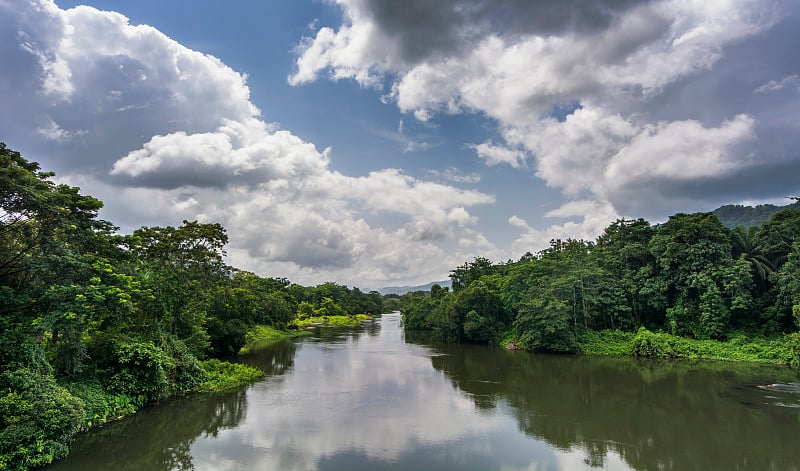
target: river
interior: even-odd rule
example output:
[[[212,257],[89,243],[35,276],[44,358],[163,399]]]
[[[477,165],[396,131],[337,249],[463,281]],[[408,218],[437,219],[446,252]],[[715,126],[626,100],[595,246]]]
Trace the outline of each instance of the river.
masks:
[[[322,329],[313,337],[281,342],[242,358],[269,373],[264,380],[231,394],[189,397],[151,406],[128,418],[78,437],[68,458],[48,470],[372,470],[479,470],[528,471],[602,469],[615,470],[800,470],[800,396],[796,391],[798,376],[785,368],[714,362],[678,361],[645,361],[633,358],[539,355],[479,345],[433,345],[405,337],[398,314],[392,314],[353,330]],[[786,386],[763,387],[777,382]]]

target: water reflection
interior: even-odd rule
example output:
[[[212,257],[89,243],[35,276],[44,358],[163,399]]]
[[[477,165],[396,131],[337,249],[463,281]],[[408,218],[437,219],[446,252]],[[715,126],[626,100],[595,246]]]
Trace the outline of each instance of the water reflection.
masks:
[[[366,325],[360,333],[350,334],[323,328],[319,337],[299,343],[293,372],[278,385],[269,380],[252,388],[248,399],[252,405],[244,422],[236,429],[227,431],[212,441],[198,441],[193,449],[195,456],[203,456],[206,461],[195,461],[199,469],[261,469],[265,470],[322,469],[358,469],[361,462],[367,469],[407,469],[408,460],[423,453],[427,449],[441,454],[445,447],[451,452],[459,449],[459,441],[472,438],[508,419],[476,417],[474,406],[430,366],[429,351],[426,347],[405,344],[397,316],[387,316],[381,325]],[[470,441],[464,440],[464,449],[473,447]],[[225,451],[235,449],[235,458]]]
[[[214,440],[221,431],[237,427],[247,413],[247,392],[244,388],[236,392],[216,395],[202,395],[170,400],[163,403],[144,408],[135,415],[80,436],[73,446],[69,458],[48,468],[54,471],[99,469],[108,470],[196,470],[191,447],[198,440]],[[247,362],[259,366],[276,380],[291,369],[296,346],[289,342],[282,342],[273,348],[265,349],[247,358]]]
[[[613,357],[545,356],[476,347],[444,345],[435,348],[441,355],[432,357],[432,366],[442,372],[481,409],[509,408],[518,421],[519,428],[529,436],[539,438],[562,450],[585,449],[587,464],[593,467],[605,467],[610,453],[622,458],[631,468],[639,470],[729,469],[746,470],[800,470],[800,412],[790,409],[800,404],[800,396],[790,388],[771,388],[767,391],[757,385],[797,379],[788,369],[712,362],[652,361]]]
[[[234,427],[242,420],[246,411],[246,391],[239,392],[211,397],[194,397],[171,401],[168,407],[150,407],[121,422],[110,424],[81,437],[72,447],[72,453],[68,459],[49,468],[54,470],[103,469],[126,470],[186,470],[195,469],[190,448],[198,437],[216,437],[220,431]]]
[[[254,353],[243,360],[269,372],[265,380],[230,396],[188,398],[148,409],[128,420],[82,437],[68,461],[53,469],[350,470],[574,470],[598,468],[613,470],[754,469],[797,470],[800,462],[800,409],[780,406],[800,403],[797,394],[756,385],[789,384],[798,379],[785,369],[758,369],[718,363],[642,362],[627,358],[542,356],[481,346],[459,345],[436,346],[404,337],[397,314],[351,331],[322,328],[311,338],[281,343]]]

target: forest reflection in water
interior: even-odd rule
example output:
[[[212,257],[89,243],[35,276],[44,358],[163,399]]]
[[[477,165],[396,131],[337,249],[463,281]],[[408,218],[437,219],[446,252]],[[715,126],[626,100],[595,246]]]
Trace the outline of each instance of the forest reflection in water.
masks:
[[[186,397],[147,408],[134,416],[79,438],[70,457],[52,469],[176,470],[180,469],[339,470],[559,470],[590,469],[683,470],[687,469],[800,470],[800,397],[790,389],[760,389],[757,385],[797,381],[797,376],[788,369],[715,362],[643,361],[630,358],[539,355],[474,345],[435,345],[403,333],[397,314],[351,331],[320,329],[314,337],[278,343],[242,359],[268,372],[267,379],[230,395]]]
[[[587,452],[586,463],[593,467],[603,467],[609,451],[619,456],[634,470],[730,469],[749,470],[800,470],[800,397],[796,387],[762,388],[758,386],[779,382],[796,385],[797,375],[785,368],[736,363],[680,360],[675,361],[593,356],[530,355],[466,345],[437,345],[432,360],[433,367],[441,371],[482,410],[509,409],[523,432],[564,450],[582,448]]]

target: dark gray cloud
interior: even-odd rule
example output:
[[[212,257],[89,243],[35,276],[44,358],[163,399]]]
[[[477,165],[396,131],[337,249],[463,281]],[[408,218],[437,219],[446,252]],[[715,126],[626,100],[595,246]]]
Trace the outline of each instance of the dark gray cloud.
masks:
[[[625,12],[639,5],[649,3],[648,0],[436,0],[362,0],[356,4],[361,12],[371,18],[382,32],[394,41],[405,61],[410,65],[431,57],[450,55],[470,47],[486,35],[491,33],[506,37],[531,34],[546,36],[570,33],[589,34],[600,32],[608,28]]]
[[[717,127],[722,122],[743,113],[753,118],[755,139],[739,150],[749,163],[725,175],[690,182],[666,181],[622,189],[613,195],[613,203],[623,214],[656,217],[676,211],[707,210],[723,204],[745,200],[767,200],[800,193],[800,88],[790,79],[800,73],[800,50],[797,46],[800,27],[800,10],[783,16],[776,25],[764,33],[728,45],[721,50],[722,58],[712,67],[672,83],[649,101],[633,103],[627,111],[637,113],[644,121],[657,122],[695,119],[707,127]],[[772,81],[774,87],[763,87]]]

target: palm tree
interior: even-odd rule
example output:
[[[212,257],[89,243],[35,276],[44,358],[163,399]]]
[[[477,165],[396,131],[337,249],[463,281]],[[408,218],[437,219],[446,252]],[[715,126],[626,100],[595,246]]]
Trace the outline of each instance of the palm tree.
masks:
[[[769,288],[769,276],[776,271],[774,266],[766,256],[764,248],[764,241],[758,237],[759,227],[753,226],[746,228],[740,225],[731,231],[731,235],[733,254],[735,258],[746,260],[750,265],[756,288],[756,295],[760,295],[766,292]]]

